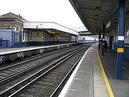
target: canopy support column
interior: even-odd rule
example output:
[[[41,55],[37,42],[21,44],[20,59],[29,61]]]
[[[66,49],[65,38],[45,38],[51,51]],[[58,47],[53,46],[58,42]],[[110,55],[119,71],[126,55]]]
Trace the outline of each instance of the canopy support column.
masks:
[[[122,66],[123,62],[124,48],[124,41],[125,27],[125,0],[119,0],[119,15],[118,28],[119,28],[118,31],[118,37],[117,52],[117,64],[116,77],[117,79],[121,79],[122,77]]]

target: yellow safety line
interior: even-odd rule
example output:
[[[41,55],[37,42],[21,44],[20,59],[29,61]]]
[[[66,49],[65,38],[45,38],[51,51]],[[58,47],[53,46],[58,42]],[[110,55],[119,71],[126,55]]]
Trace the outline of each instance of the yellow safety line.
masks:
[[[129,45],[124,45],[125,47],[129,47]]]
[[[98,51],[97,49],[97,54],[100,66],[102,73],[103,78],[106,86],[107,92],[108,90],[109,97],[115,97],[112,89],[108,79],[105,72],[102,62],[99,55]]]

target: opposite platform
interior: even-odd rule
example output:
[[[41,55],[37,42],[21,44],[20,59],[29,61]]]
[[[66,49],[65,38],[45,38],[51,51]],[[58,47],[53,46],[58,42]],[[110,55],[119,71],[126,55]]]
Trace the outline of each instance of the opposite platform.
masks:
[[[79,45],[76,43],[70,43],[66,44],[62,44],[47,46],[43,46],[31,47],[27,47],[15,48],[11,48],[1,49],[0,52],[0,64],[1,64],[7,61],[15,61],[17,59],[23,59],[24,57],[33,56],[31,55],[41,54],[45,52],[48,52],[53,50],[57,50],[70,47],[75,45]]]
[[[26,51],[40,49],[53,47],[62,46],[69,45],[67,46],[72,45],[76,43],[69,43],[67,44],[60,44],[56,45],[44,46],[37,46],[33,47],[35,46],[31,47],[27,47],[15,48],[6,48],[0,49],[0,55],[2,55],[14,53]]]

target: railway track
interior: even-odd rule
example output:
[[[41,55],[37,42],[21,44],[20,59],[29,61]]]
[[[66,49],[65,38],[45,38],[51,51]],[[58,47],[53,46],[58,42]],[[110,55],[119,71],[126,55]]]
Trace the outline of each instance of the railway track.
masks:
[[[28,72],[32,70],[37,68],[43,64],[47,63],[47,62],[57,58],[67,53],[72,51],[73,50],[77,49],[79,47],[74,47],[76,48],[69,49],[61,50],[61,53],[60,51],[56,51],[49,54],[47,54],[44,56],[45,55],[39,56],[37,58],[37,56],[34,58],[23,61],[22,62],[7,66],[0,69],[0,84],[2,84],[8,81],[10,81],[10,79],[12,79],[26,72]],[[32,62],[33,60],[33,64]]]
[[[0,97],[15,97],[13,96],[20,97],[48,97],[54,95],[60,86],[66,76],[71,69],[72,68],[75,66],[73,63],[76,63],[81,57],[88,47],[81,47],[81,49],[78,48],[78,49],[71,51],[67,51],[67,55],[65,52],[65,55],[61,57],[61,55],[57,57],[57,59],[48,64],[40,69],[36,72],[34,73],[17,83],[0,92]],[[70,65],[65,65],[68,64]],[[52,86],[53,85],[55,86]]]

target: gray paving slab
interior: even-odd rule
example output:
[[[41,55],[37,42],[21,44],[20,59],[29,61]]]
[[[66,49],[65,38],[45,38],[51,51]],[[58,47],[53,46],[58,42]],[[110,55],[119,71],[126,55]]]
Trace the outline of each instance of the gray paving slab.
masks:
[[[75,76],[73,80],[72,84],[71,84],[69,89],[68,92],[67,92],[65,97],[90,97],[91,94],[92,96],[93,92],[92,90],[92,93],[92,94],[91,93],[90,95],[91,91],[90,91],[92,87],[93,89],[93,85],[89,84],[91,83],[92,80],[93,82],[93,71],[92,64],[89,58],[89,56],[93,56],[89,53],[88,52],[81,64],[78,71]]]
[[[111,84],[114,92],[115,93],[115,97],[129,97],[129,80],[122,80],[110,79]]]
[[[93,65],[94,69],[94,97],[109,97],[107,89],[105,85],[104,79],[103,78],[102,73],[99,62],[98,63],[98,58],[96,50],[96,46],[94,49],[94,61]]]

